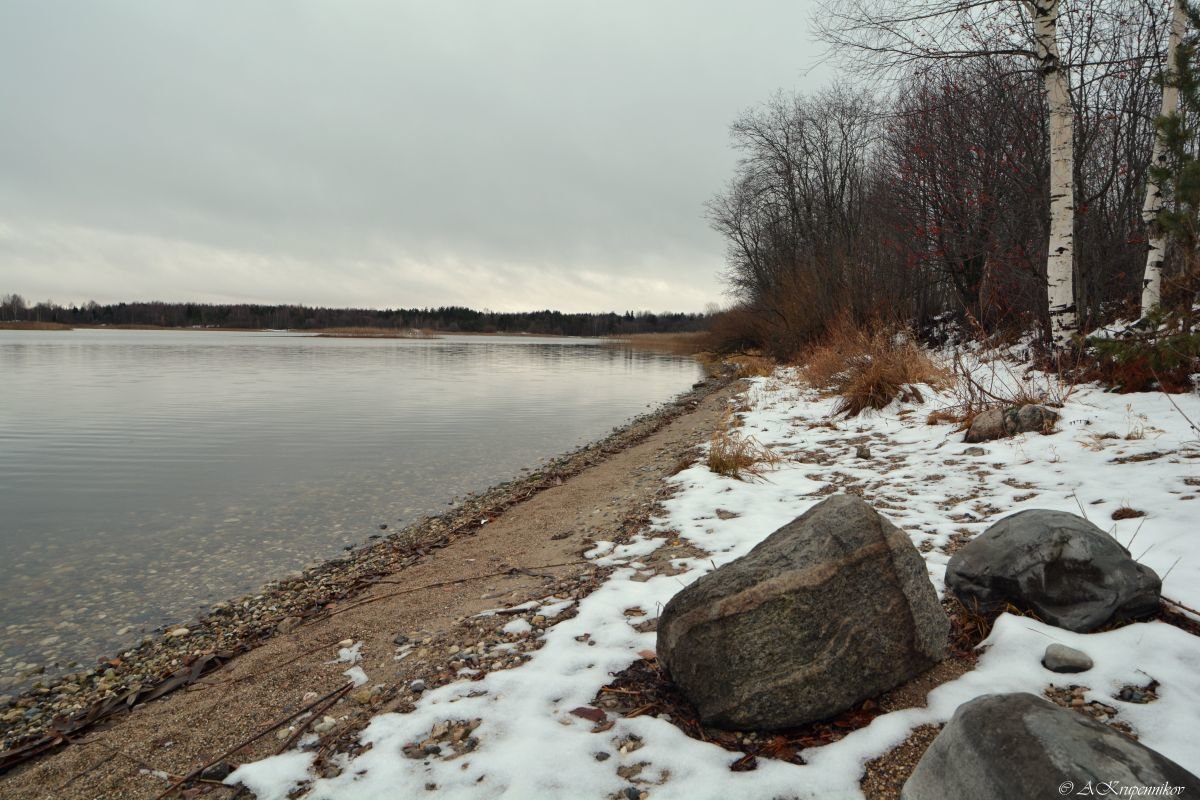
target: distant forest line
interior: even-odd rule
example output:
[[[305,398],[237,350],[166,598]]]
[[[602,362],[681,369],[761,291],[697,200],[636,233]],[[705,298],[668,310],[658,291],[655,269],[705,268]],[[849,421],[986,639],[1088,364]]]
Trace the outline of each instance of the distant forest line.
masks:
[[[48,301],[29,306],[19,294],[0,296],[0,322],[30,321],[77,325],[138,325],[183,328],[229,328],[313,330],[331,328],[376,328],[384,330],[420,329],[451,333],[522,333],[575,336],[599,336],[641,333],[670,333],[700,331],[706,328],[712,315],[701,313],[655,313],[644,311],[617,313],[565,313],[556,311],[506,312],[481,311],[459,306],[414,309],[346,309],[285,305],[140,302],[103,305],[91,301],[81,306],[61,306]]]

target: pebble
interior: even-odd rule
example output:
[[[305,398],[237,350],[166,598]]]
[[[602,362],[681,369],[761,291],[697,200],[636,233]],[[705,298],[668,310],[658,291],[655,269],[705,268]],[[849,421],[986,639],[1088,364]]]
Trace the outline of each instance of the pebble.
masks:
[[[211,781],[222,781],[235,770],[229,762],[221,761],[202,770],[200,774],[200,779]]]
[[[170,638],[181,638],[190,635],[190,630],[185,627],[177,627],[167,632],[167,636]]]
[[[426,684],[424,680],[420,679],[416,679],[410,683],[410,688],[413,692],[420,693],[424,692],[426,688]]]
[[[858,445],[856,449],[856,457],[860,459],[869,459],[872,457],[870,447],[864,444],[865,445]]]
[[[1046,649],[1042,661],[1044,667],[1056,673],[1075,673],[1089,671],[1095,663],[1086,653],[1059,643],[1051,643]]]
[[[333,729],[337,724],[336,719],[330,716],[324,716],[321,721],[313,725],[313,731],[319,734],[325,733]]]
[[[1117,699],[1127,702],[1141,704],[1149,702],[1148,696],[1151,699],[1157,699],[1138,688],[1128,686],[1121,689]]]

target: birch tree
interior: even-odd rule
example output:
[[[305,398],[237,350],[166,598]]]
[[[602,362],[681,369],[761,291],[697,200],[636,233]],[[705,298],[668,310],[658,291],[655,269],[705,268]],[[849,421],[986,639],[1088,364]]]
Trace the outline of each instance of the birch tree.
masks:
[[[1051,325],[1051,342],[1056,345],[1064,345],[1077,328],[1074,293],[1074,228],[1075,206],[1074,167],[1074,112],[1070,92],[1070,83],[1063,67],[1058,45],[1058,23],[1061,5],[1059,0],[1026,0],[1032,20],[1036,55],[1045,87],[1049,113],[1050,151],[1050,230],[1046,265],[1048,308]]]
[[[1160,176],[1167,166],[1168,150],[1164,133],[1160,130],[1155,138],[1152,165],[1158,169],[1152,169],[1148,181],[1142,215],[1147,227],[1147,239],[1148,247],[1140,301],[1140,315],[1144,316],[1161,301],[1162,278],[1167,242],[1166,230],[1159,220],[1164,204],[1164,193]],[[1165,118],[1177,113],[1179,104],[1179,90],[1176,78],[1176,61],[1179,45],[1185,35],[1187,24],[1186,0],[1174,0],[1166,59],[1166,68],[1163,80],[1161,117]]]

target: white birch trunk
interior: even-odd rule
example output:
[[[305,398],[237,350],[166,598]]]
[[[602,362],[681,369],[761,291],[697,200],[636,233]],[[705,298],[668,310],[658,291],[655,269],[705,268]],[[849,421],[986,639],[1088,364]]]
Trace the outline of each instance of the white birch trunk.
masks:
[[[1057,24],[1060,11],[1060,0],[1029,0],[1037,53],[1047,93],[1050,131],[1050,225],[1047,264],[1047,290],[1052,342],[1056,346],[1065,345],[1077,328],[1073,283],[1074,253],[1073,114],[1068,78],[1062,68],[1057,41]]]
[[[1148,249],[1143,281],[1140,316],[1144,317],[1161,299],[1162,271],[1165,259],[1166,243],[1165,231],[1157,221],[1157,217],[1163,207],[1162,188],[1152,175],[1148,180],[1145,200],[1142,213],[1143,220],[1147,226]],[[1178,87],[1171,85],[1178,46],[1185,32],[1187,20],[1184,8],[1184,0],[1177,0],[1173,4],[1172,22],[1168,42],[1166,74],[1168,81],[1163,87],[1161,115],[1165,117],[1178,112],[1179,96]],[[1165,167],[1167,156],[1165,143],[1160,132],[1155,138],[1151,164],[1158,167]]]

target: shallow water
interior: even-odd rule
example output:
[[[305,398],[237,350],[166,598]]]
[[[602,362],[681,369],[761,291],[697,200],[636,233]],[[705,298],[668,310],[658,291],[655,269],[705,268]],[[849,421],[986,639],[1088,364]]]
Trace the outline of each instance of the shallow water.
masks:
[[[381,533],[446,510],[455,498],[517,476],[523,469],[608,433],[615,426],[688,388],[700,373],[693,359],[603,346],[596,340],[519,337],[447,337],[435,340],[329,339],[279,333],[93,330],[64,332],[0,331],[0,679],[9,678],[24,664],[84,662],[133,642],[157,626],[190,618],[210,605]]]

